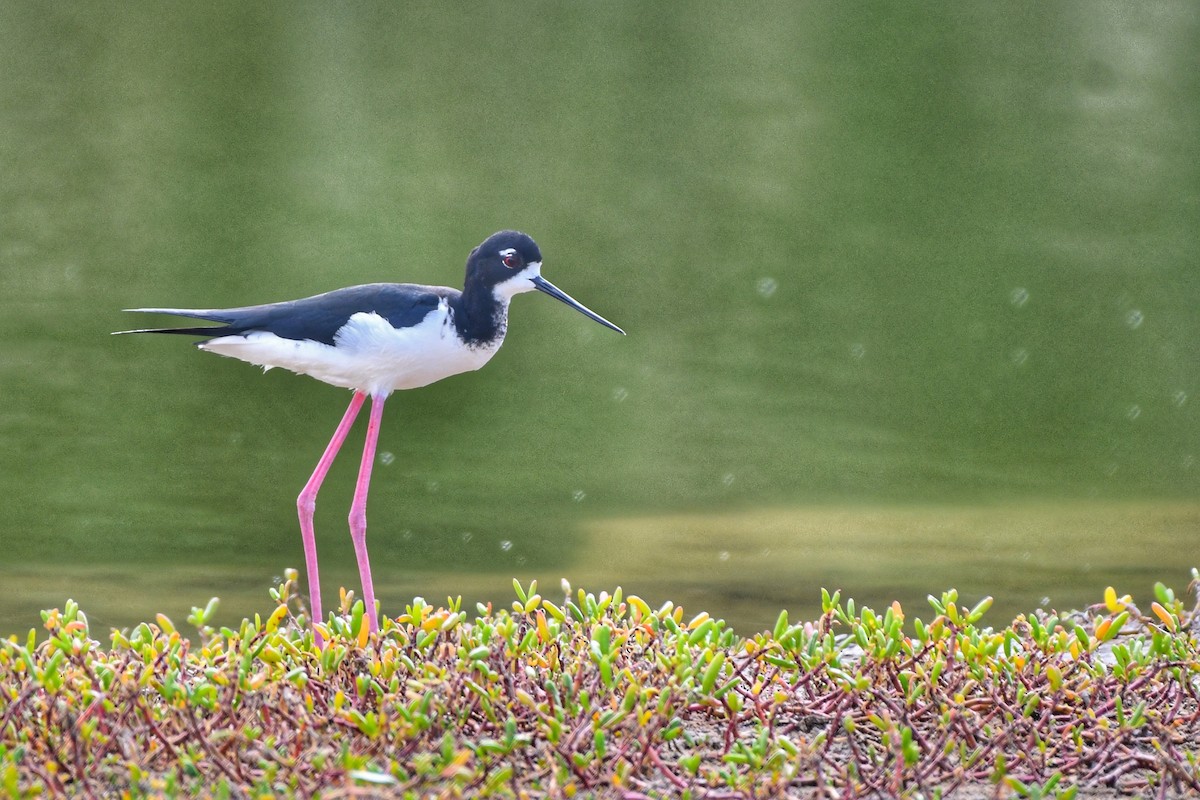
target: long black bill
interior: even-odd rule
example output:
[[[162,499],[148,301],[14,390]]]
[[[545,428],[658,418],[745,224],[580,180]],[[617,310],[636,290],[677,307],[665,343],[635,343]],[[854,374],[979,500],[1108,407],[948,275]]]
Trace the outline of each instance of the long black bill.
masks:
[[[555,286],[544,278],[539,275],[531,278],[536,289],[564,303],[597,322],[613,330],[625,335],[622,329],[589,309]]]

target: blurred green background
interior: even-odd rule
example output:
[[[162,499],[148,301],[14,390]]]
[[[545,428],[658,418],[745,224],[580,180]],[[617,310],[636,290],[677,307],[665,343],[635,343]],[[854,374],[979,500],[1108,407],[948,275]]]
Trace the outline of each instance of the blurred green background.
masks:
[[[1200,359],[1200,7],[1190,3],[932,3],[898,7],[852,3],[195,4],[6,2],[0,18],[0,634],[40,624],[36,611],[75,597],[101,631],[222,598],[222,619],[271,607],[265,588],[288,566],[303,568],[294,502],[350,397],[344,390],[197,352],[180,338],[108,336],[151,321],[118,310],[138,306],[218,307],[290,299],[360,282],[399,281],[459,285],[466,253],[494,229],[520,227],[540,242],[548,278],[629,332],[625,339],[542,297],[517,298],[506,346],[484,370],[394,397],[387,407],[368,515],[377,593],[393,615],[414,595],[508,604],[511,578],[631,592],[725,617],[749,634],[787,607],[794,617],[815,614],[822,585],[878,607],[897,599],[928,617],[923,596],[956,585],[967,599],[996,594],[996,614],[1095,602],[1107,583],[1143,598],[1155,579],[1182,589],[1200,556]],[[345,523],[362,434],[361,421],[319,498],[317,528],[327,605],[358,580]]]

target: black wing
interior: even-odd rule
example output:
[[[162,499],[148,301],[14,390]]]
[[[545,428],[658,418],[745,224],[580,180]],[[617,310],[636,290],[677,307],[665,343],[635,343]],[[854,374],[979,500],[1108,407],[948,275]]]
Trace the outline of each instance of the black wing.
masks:
[[[224,327],[213,326],[143,329],[117,333],[168,333],[215,337],[261,331],[292,340],[311,340],[333,345],[335,335],[355,313],[375,312],[397,328],[410,327],[419,323],[444,300],[456,304],[460,293],[456,290],[445,287],[381,283],[349,287],[299,300],[237,308],[212,310],[159,308],[127,309],[137,312],[166,314],[223,323]]]

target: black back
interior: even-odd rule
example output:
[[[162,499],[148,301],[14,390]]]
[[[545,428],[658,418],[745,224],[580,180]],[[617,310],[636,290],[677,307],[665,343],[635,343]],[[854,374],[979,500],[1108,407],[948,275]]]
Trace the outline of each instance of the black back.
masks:
[[[404,284],[377,283],[349,287],[298,300],[227,309],[205,310],[170,309],[139,309],[144,311],[168,314],[225,323],[225,327],[214,326],[158,329],[140,332],[174,333],[215,337],[261,331],[292,340],[312,340],[333,346],[335,335],[355,313],[376,313],[397,328],[414,326],[435,310],[444,298],[453,307],[459,304],[461,293],[452,288]]]
[[[507,306],[496,299],[493,288],[529,264],[542,261],[540,250],[532,238],[522,232],[507,230],[494,233],[468,255],[463,292],[447,287],[408,284],[376,283],[344,288],[298,300],[228,309],[201,310],[159,308],[131,309],[135,311],[167,314],[222,323],[227,327],[212,326],[150,329],[124,332],[165,333],[217,337],[261,331],[292,340],[311,340],[333,346],[335,334],[357,313],[376,313],[397,328],[416,326],[443,301],[449,304],[457,334],[469,345],[488,344],[503,336],[507,323]],[[508,265],[500,254],[510,251]]]

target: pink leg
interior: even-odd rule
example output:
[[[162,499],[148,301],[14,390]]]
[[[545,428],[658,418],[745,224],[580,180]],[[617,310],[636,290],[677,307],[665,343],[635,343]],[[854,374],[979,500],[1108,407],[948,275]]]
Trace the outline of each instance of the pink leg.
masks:
[[[366,543],[366,504],[369,485],[386,395],[374,395],[372,399],[369,421],[359,474],[349,516],[349,524],[362,584],[365,613],[369,620],[369,631],[374,634],[377,630],[377,614],[371,573]]]
[[[349,406],[314,471],[298,497],[297,505],[304,548],[310,596],[310,611],[313,623],[322,622],[322,613],[317,555],[313,522],[317,494],[324,479],[360,410],[366,397],[363,392],[355,392]],[[317,639],[320,644],[319,633]]]

